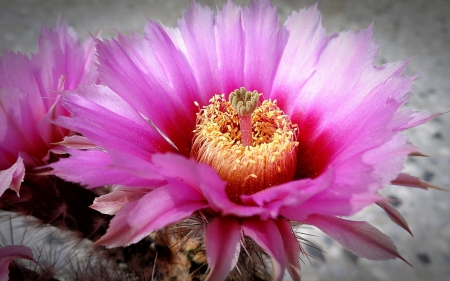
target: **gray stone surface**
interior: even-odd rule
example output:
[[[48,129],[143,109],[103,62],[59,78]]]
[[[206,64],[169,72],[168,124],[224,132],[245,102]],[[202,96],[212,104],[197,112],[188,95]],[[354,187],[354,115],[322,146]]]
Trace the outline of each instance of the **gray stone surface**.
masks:
[[[381,45],[378,63],[414,58],[407,69],[410,74],[421,73],[408,106],[434,113],[450,111],[450,16],[450,0],[434,0],[430,1],[412,0],[391,1],[387,0],[367,1],[347,0],[341,1],[323,0],[318,5],[323,15],[323,24],[330,33],[353,29],[357,30],[365,28],[374,20],[374,40]],[[307,238],[326,252],[310,262],[303,257],[303,280],[310,281],[329,280],[450,280],[450,193],[434,191],[415,190],[398,187],[389,187],[382,193],[402,200],[398,207],[408,221],[414,237],[392,223],[378,207],[369,207],[353,218],[369,221],[393,239],[401,253],[415,268],[410,267],[399,260],[380,262],[355,258],[347,253],[335,242],[316,231],[307,228],[299,230],[319,236]],[[151,0],[147,1],[91,0],[70,1],[66,0],[18,0],[14,1],[0,0],[0,47],[28,53],[36,50],[36,44],[41,24],[53,26],[59,15],[83,37],[102,29],[104,37],[114,36],[114,28],[122,32],[132,29],[141,33],[147,17],[173,27],[190,0],[174,1]],[[410,160],[406,165],[406,171],[426,179],[434,184],[450,190],[450,116],[446,114],[408,132],[411,141],[430,157]],[[293,11],[314,4],[315,0],[300,1],[290,0],[272,0],[283,20]],[[214,6],[225,2],[217,0],[204,0],[199,2]],[[237,1],[244,4],[249,1]]]

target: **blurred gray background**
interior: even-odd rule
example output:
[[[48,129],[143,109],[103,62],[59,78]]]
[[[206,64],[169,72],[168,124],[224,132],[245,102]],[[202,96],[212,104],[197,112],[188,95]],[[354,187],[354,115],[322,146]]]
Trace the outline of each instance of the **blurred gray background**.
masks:
[[[450,0],[434,0],[430,1],[412,0],[389,1],[385,0],[360,1],[356,0],[328,1],[318,1],[318,6],[323,15],[323,24],[329,33],[352,29],[357,30],[365,28],[374,20],[374,40],[381,45],[377,64],[414,57],[407,70],[408,74],[422,73],[416,82],[412,97],[407,106],[433,113],[450,111]],[[398,208],[406,218],[415,237],[413,237],[390,221],[380,208],[375,206],[367,208],[352,218],[368,221],[390,236],[396,244],[401,255],[414,265],[414,269],[399,260],[381,262],[355,258],[326,236],[312,229],[306,228],[300,230],[315,235],[306,237],[326,253],[308,250],[318,258],[309,261],[303,257],[302,277],[304,281],[335,280],[450,280],[450,192],[428,191],[398,187],[388,187],[382,194],[399,199]],[[0,0],[0,47],[27,53],[35,52],[41,23],[53,27],[59,15],[72,26],[82,38],[101,29],[104,39],[115,35],[113,28],[126,33],[131,29],[141,33],[148,18],[170,26],[175,26],[177,18],[181,17],[185,8],[192,1],[188,0],[171,1],[167,0],[79,0],[75,1],[63,0]],[[411,141],[430,157],[410,159],[406,164],[406,171],[450,191],[450,115],[446,114],[408,132]],[[316,0],[272,0],[283,22],[291,12],[315,4]],[[199,0],[198,2],[214,7],[223,4],[226,0]],[[235,1],[244,5],[249,1]]]

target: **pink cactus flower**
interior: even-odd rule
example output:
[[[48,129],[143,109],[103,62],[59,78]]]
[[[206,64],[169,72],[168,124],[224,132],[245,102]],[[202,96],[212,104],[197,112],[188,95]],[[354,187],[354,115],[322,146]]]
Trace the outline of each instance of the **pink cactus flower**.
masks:
[[[10,246],[6,246],[2,248],[0,248],[0,280],[8,280],[9,270],[8,268],[10,263],[15,259],[13,258],[20,258],[29,260],[34,262],[34,259],[32,251],[30,248],[22,245],[14,245]]]
[[[64,142],[71,157],[52,164],[53,173],[67,180],[82,183],[89,188],[113,184],[121,186],[113,192],[97,198],[92,207],[104,213],[115,214],[108,231],[97,243],[111,248],[137,242],[152,232],[196,215],[203,217],[209,280],[224,280],[236,264],[245,237],[252,239],[271,257],[273,280],[282,280],[286,268],[294,280],[300,280],[300,245],[292,230],[291,222],[316,226],[356,255],[373,260],[402,258],[389,238],[367,222],[351,221],[338,217],[352,215],[368,205],[378,203],[385,208],[395,222],[408,229],[405,219],[377,192],[391,182],[418,187],[428,186],[412,176],[400,174],[407,156],[417,151],[400,132],[425,122],[434,116],[400,108],[408,99],[414,77],[407,77],[403,72],[409,62],[396,62],[374,67],[378,49],[372,40],[372,26],[359,32],[345,32],[327,36],[316,6],[293,13],[281,26],[275,8],[267,1],[261,0],[242,8],[230,1],[215,13],[193,2],[174,30],[149,21],[142,36],[135,33],[110,40],[96,40],[99,74],[106,85],[83,85],[76,90],[64,92],[61,102],[72,116],[57,118],[57,124],[84,135]]]
[[[67,111],[58,103],[61,90],[75,90],[79,83],[93,83],[97,80],[93,62],[94,47],[92,38],[87,40],[82,45],[73,30],[66,25],[58,22],[55,30],[43,27],[39,40],[38,52],[30,58],[23,54],[5,50],[0,60],[0,196],[8,187],[19,194],[19,188],[27,169],[45,164],[48,151],[53,147],[53,143],[60,141],[69,131],[51,123],[51,120],[61,115],[67,115]]]

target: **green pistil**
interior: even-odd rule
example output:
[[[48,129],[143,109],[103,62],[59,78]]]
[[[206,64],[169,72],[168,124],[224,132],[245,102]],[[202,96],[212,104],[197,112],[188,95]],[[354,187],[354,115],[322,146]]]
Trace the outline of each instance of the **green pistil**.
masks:
[[[256,91],[251,92],[247,91],[242,87],[230,93],[229,100],[234,110],[241,116],[251,115],[257,107],[259,102],[259,93]]]
[[[237,113],[239,117],[240,128],[241,132],[241,142],[243,146],[250,146],[253,144],[252,133],[251,115],[255,110],[258,106],[259,102],[259,93],[256,91],[251,92],[247,91],[242,87],[232,92],[231,92],[229,96],[229,100],[233,108]]]

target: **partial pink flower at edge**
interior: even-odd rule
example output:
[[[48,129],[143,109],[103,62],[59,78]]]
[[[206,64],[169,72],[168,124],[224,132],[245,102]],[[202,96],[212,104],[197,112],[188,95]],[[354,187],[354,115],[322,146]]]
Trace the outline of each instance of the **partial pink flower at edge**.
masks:
[[[0,248],[0,280],[8,280],[9,270],[8,268],[10,263],[16,258],[20,258],[29,260],[35,262],[33,254],[31,249],[28,247],[21,245],[13,245],[11,246],[6,246],[2,248]]]
[[[25,169],[23,163],[23,159],[19,156],[16,162],[8,169],[4,170],[0,172],[0,194],[4,194],[5,190],[9,188],[15,191],[18,196],[19,196],[19,192],[21,183],[23,180],[25,176]]]
[[[64,23],[60,24],[59,20],[54,30],[42,26],[38,47],[38,51],[29,58],[25,55],[6,50],[0,60],[0,196],[8,188],[12,189],[19,193],[19,188],[24,176],[25,170],[45,164],[47,155],[50,149],[54,147],[53,142],[61,141],[64,135],[68,134],[68,130],[52,124],[53,119],[69,113],[59,104],[60,92],[64,90],[75,90],[80,83],[92,83],[97,81],[97,75],[93,66],[94,52],[93,40],[89,38],[82,44],[73,30]]]
[[[107,233],[96,243],[111,247],[135,243],[150,233],[199,213],[205,217],[205,239],[210,280],[223,280],[236,264],[236,258],[241,250],[239,237],[248,236],[272,257],[274,280],[281,280],[286,267],[294,281],[300,278],[299,243],[291,229],[290,221],[314,225],[357,255],[370,259],[402,258],[389,238],[366,222],[351,222],[337,217],[353,215],[366,206],[387,201],[379,193],[387,184],[403,180],[398,177],[409,154],[417,151],[400,132],[425,122],[434,116],[400,108],[407,100],[414,78],[403,74],[408,62],[396,62],[377,67],[373,66],[378,50],[372,39],[372,26],[359,32],[346,32],[327,36],[316,6],[294,13],[281,28],[275,9],[266,1],[253,1],[246,7],[239,7],[230,1],[215,16],[211,10],[194,3],[187,10],[177,29],[170,29],[151,22],[147,25],[143,36],[133,33],[128,37],[118,33],[118,40],[96,40],[100,74],[106,85],[88,85],[63,93],[62,104],[73,116],[57,118],[57,124],[84,135],[96,148],[72,152],[72,157],[51,165],[54,169],[53,173],[67,179],[76,179],[90,188],[105,184],[123,184],[126,176],[131,184],[96,200],[92,207],[104,213],[115,213]],[[225,173],[234,166],[225,161],[226,154],[208,155],[209,164],[197,162],[201,156],[191,150],[201,128],[197,113],[207,111],[210,99],[223,92],[225,101],[230,93],[242,87],[261,94],[260,102],[276,99],[279,108],[289,120],[296,135],[295,161],[287,161],[283,169],[292,169],[292,177],[286,182],[261,182],[255,192],[238,193],[239,184],[232,185],[233,176],[257,182],[257,174]],[[226,103],[217,96],[212,107],[226,108]],[[401,215],[395,214],[395,221],[405,227]],[[226,251],[220,256],[221,243],[225,243]],[[210,154],[215,148],[212,144],[205,151]],[[137,194],[134,198],[128,193],[134,188]],[[260,164],[267,169],[273,164]],[[226,182],[224,174],[232,176]],[[226,125],[234,126],[233,120]]]

